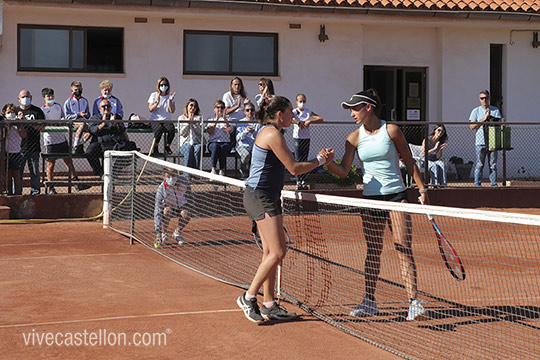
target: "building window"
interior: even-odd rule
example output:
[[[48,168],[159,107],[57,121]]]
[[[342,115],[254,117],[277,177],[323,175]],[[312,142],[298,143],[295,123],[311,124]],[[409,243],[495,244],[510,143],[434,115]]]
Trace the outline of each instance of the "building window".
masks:
[[[194,74],[201,75],[235,75],[278,76],[278,35],[274,33],[251,33],[196,31],[185,30],[184,35],[183,68],[183,73],[187,75]]]
[[[117,73],[124,73],[123,28],[117,28],[58,26],[18,25],[18,71],[63,72]]]

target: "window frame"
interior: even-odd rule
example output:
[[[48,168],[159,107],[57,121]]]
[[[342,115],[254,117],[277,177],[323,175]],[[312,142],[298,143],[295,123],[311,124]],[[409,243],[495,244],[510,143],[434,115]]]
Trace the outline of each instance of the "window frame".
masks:
[[[24,24],[17,24],[17,71],[32,72],[57,72],[80,73],[100,73],[121,74],[125,73],[125,33],[124,28],[120,27],[87,26],[46,25]],[[22,67],[20,54],[21,50],[21,29],[28,29],[65,30],[69,30],[69,67],[65,68],[53,68],[31,67]],[[121,30],[122,52],[121,71],[88,71],[87,54],[88,54],[87,41],[87,31],[90,29],[99,29],[103,30],[110,29]],[[84,39],[83,68],[73,68],[73,31],[83,31],[84,35]]]
[[[250,76],[279,76],[279,66],[278,62],[279,56],[279,38],[278,33],[260,32],[247,32],[225,31],[188,30],[183,30],[183,70],[183,75],[225,75],[229,76],[233,75]],[[186,69],[186,35],[195,35],[228,35],[229,39],[229,71],[191,71]],[[255,72],[233,71],[233,37],[236,36],[267,37],[273,38],[273,43],[274,47],[273,52],[273,70],[270,72]]]

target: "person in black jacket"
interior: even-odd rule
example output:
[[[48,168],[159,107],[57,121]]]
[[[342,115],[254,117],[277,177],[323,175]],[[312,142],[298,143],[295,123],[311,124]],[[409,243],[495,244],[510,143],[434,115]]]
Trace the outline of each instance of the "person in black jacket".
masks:
[[[88,161],[92,168],[95,175],[103,176],[103,168],[101,161],[105,150],[123,150],[126,144],[130,144],[126,129],[123,123],[117,122],[113,122],[110,120],[121,120],[121,117],[111,112],[112,107],[109,99],[103,99],[99,105],[99,109],[100,113],[91,117],[90,120],[102,120],[102,122],[94,122],[89,124],[89,130],[92,136],[92,140],[85,153]]]
[[[40,194],[40,174],[39,165],[41,148],[40,143],[40,136],[44,126],[35,122],[37,120],[45,120],[45,116],[42,110],[38,107],[32,104],[32,96],[29,90],[23,89],[18,93],[18,100],[20,105],[17,109],[18,116],[30,122],[23,126],[27,136],[21,142],[21,153],[23,160],[20,172],[21,182],[26,164],[28,164],[30,179],[31,190],[30,195],[36,195]]]

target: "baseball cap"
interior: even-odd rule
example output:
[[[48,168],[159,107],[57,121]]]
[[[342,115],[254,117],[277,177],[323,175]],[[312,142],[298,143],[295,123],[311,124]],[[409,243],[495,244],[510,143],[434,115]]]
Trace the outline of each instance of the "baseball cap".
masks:
[[[347,101],[345,101],[341,103],[341,107],[346,110],[361,104],[369,104],[375,107],[377,106],[377,104],[376,100],[368,96],[356,94],[355,94],[351,96],[351,98]]]

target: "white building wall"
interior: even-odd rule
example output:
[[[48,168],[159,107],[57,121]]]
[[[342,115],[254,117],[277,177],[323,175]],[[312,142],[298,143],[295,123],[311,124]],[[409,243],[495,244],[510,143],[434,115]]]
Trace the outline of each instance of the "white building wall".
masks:
[[[398,17],[333,15],[281,12],[277,13],[218,10],[65,5],[52,7],[43,5],[14,5],[4,1],[2,45],[0,49],[0,103],[15,102],[19,89],[28,88],[34,94],[34,104],[41,104],[40,90],[44,87],[53,87],[60,103],[70,95],[69,84],[77,78],[84,84],[84,96],[93,101],[99,94],[98,84],[105,78],[114,82],[114,93],[122,100],[127,114],[135,112],[148,117],[147,100],[159,76],[167,76],[177,94],[177,109],[174,118],[180,115],[187,98],[198,98],[205,118],[211,114],[213,102],[229,89],[230,76],[182,76],[183,30],[205,30],[273,32],[279,34],[279,77],[273,79],[277,93],[293,99],[298,92],[306,92],[309,107],[328,120],[350,121],[349,113],[340,108],[340,102],[363,87],[363,65],[412,66],[427,67],[427,120],[435,122],[467,121],[472,108],[478,105],[478,91],[489,87],[489,44],[504,44],[504,116],[510,121],[540,121],[536,106],[540,93],[540,49],[531,48],[532,32],[512,32],[512,45],[510,39],[512,29],[539,29],[540,23],[482,20],[418,19]],[[61,73],[17,72],[17,27],[18,23],[31,24],[100,26],[124,27],[125,74]],[[464,145],[448,148],[448,156],[457,155],[473,160],[473,151]],[[462,143],[472,142],[472,132],[465,125],[450,136]],[[242,76],[251,99],[257,94],[258,77]],[[512,157],[524,157],[527,151],[519,148],[520,141],[513,136],[514,150],[508,154]],[[329,40],[323,43],[318,40],[319,27],[324,23]],[[134,23],[134,17],[148,17],[148,23]],[[174,18],[175,24],[161,24],[161,18]],[[301,29],[289,29],[289,23],[301,24]]]

